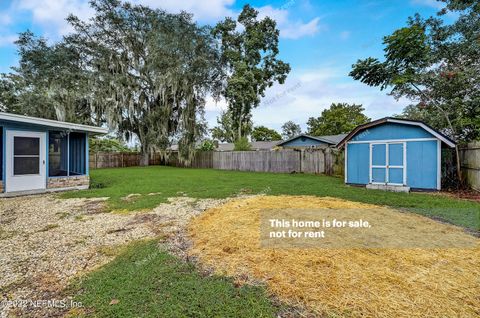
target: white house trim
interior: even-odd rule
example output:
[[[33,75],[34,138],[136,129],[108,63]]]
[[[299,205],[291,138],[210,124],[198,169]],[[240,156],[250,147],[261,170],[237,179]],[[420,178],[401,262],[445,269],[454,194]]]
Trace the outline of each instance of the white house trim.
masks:
[[[52,127],[66,129],[74,131],[81,131],[95,133],[104,134],[108,133],[108,129],[106,128],[84,125],[65,122],[46,119],[13,114],[8,113],[0,112],[0,120],[11,121],[19,123],[22,123],[38,125]]]
[[[351,144],[370,143],[399,143],[408,142],[413,141],[411,142],[418,141],[432,141],[439,140],[436,138],[413,138],[411,139],[395,139],[377,140],[357,141],[351,141],[347,142],[347,144]]]
[[[372,162],[373,164],[372,159],[373,161],[372,152],[372,143],[370,143],[369,146],[369,183],[372,183]]]
[[[346,184],[348,179],[347,173],[348,175],[348,167],[347,162],[348,164],[348,144],[345,148],[345,152],[344,165],[344,180]]]
[[[409,143],[405,142],[403,144],[403,185],[406,186],[407,184],[407,144]]]
[[[437,142],[437,190],[441,190],[441,143],[439,139]]]

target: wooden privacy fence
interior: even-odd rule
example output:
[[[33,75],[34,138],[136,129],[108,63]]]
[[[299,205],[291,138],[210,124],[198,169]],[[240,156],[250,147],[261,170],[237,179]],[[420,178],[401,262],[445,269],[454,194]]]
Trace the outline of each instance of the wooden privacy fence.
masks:
[[[100,152],[96,153],[91,153],[89,156],[89,169],[106,168],[128,167],[135,166],[140,166],[141,154],[134,152],[123,153],[111,152]],[[150,154],[149,165],[157,165],[161,164],[161,155],[157,153]]]
[[[217,152],[198,152],[192,162],[188,167],[197,168],[210,168],[224,170],[231,170],[261,172],[271,172],[284,173],[299,172],[319,174],[343,174],[343,158],[337,151],[328,148],[324,149],[289,150],[261,151],[239,151]],[[136,153],[96,153],[90,155],[90,169],[138,166],[140,165],[140,154]],[[185,165],[178,160],[178,153],[174,152],[163,158],[160,154],[156,153],[150,156],[150,165],[165,165],[179,167],[185,167]]]
[[[189,167],[196,168],[210,168],[228,170],[287,173],[298,172],[333,175],[344,175],[343,152],[329,148],[323,149],[289,150],[261,151],[198,152]],[[468,183],[473,189],[480,191],[480,142],[474,142],[461,149],[461,164],[464,175]],[[94,153],[90,154],[90,169],[139,166],[141,157],[139,153]],[[186,167],[178,159],[178,153],[174,152],[164,159],[158,152],[150,155],[149,165],[165,165],[179,167]],[[454,162],[444,163],[451,168]]]
[[[475,190],[480,191],[480,141],[470,143],[465,147],[460,149],[461,165],[462,170],[468,184]]]

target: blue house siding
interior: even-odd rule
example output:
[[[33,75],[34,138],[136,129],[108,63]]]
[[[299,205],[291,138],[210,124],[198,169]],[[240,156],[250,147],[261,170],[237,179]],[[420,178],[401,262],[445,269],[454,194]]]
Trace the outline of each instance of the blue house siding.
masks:
[[[438,147],[437,140],[432,141],[415,141],[407,142],[407,185],[412,188],[435,189],[437,188],[437,147]]]
[[[402,140],[406,139],[429,138],[434,138],[434,136],[422,128],[421,127],[403,124],[391,123],[387,123],[366,129],[360,132],[351,139],[351,141],[364,141],[387,140]]]
[[[347,158],[348,162],[347,167],[347,183],[356,184],[369,184],[369,143],[363,143],[361,144],[347,144]]]
[[[324,142],[306,137],[299,137],[294,139],[293,139],[283,144],[282,143],[282,147],[305,147],[324,146],[329,146],[329,144]]]

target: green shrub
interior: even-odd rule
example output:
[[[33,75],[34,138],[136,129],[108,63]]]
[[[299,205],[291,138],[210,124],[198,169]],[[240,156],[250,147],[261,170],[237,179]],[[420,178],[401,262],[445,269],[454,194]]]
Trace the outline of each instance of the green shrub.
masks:
[[[203,151],[213,151],[217,148],[216,147],[213,141],[209,140],[204,140],[198,148],[198,150]]]
[[[241,137],[235,142],[234,146],[234,150],[237,151],[249,151],[251,150],[251,146],[247,138],[245,137]]]

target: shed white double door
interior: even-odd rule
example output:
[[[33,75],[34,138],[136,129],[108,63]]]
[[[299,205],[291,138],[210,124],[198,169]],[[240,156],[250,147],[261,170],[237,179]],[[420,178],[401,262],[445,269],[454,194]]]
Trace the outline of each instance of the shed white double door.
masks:
[[[19,131],[7,130],[6,137],[6,192],[10,192],[46,189],[46,132]]]
[[[370,183],[375,184],[400,185],[406,185],[406,142],[391,142],[389,143],[370,143]]]

